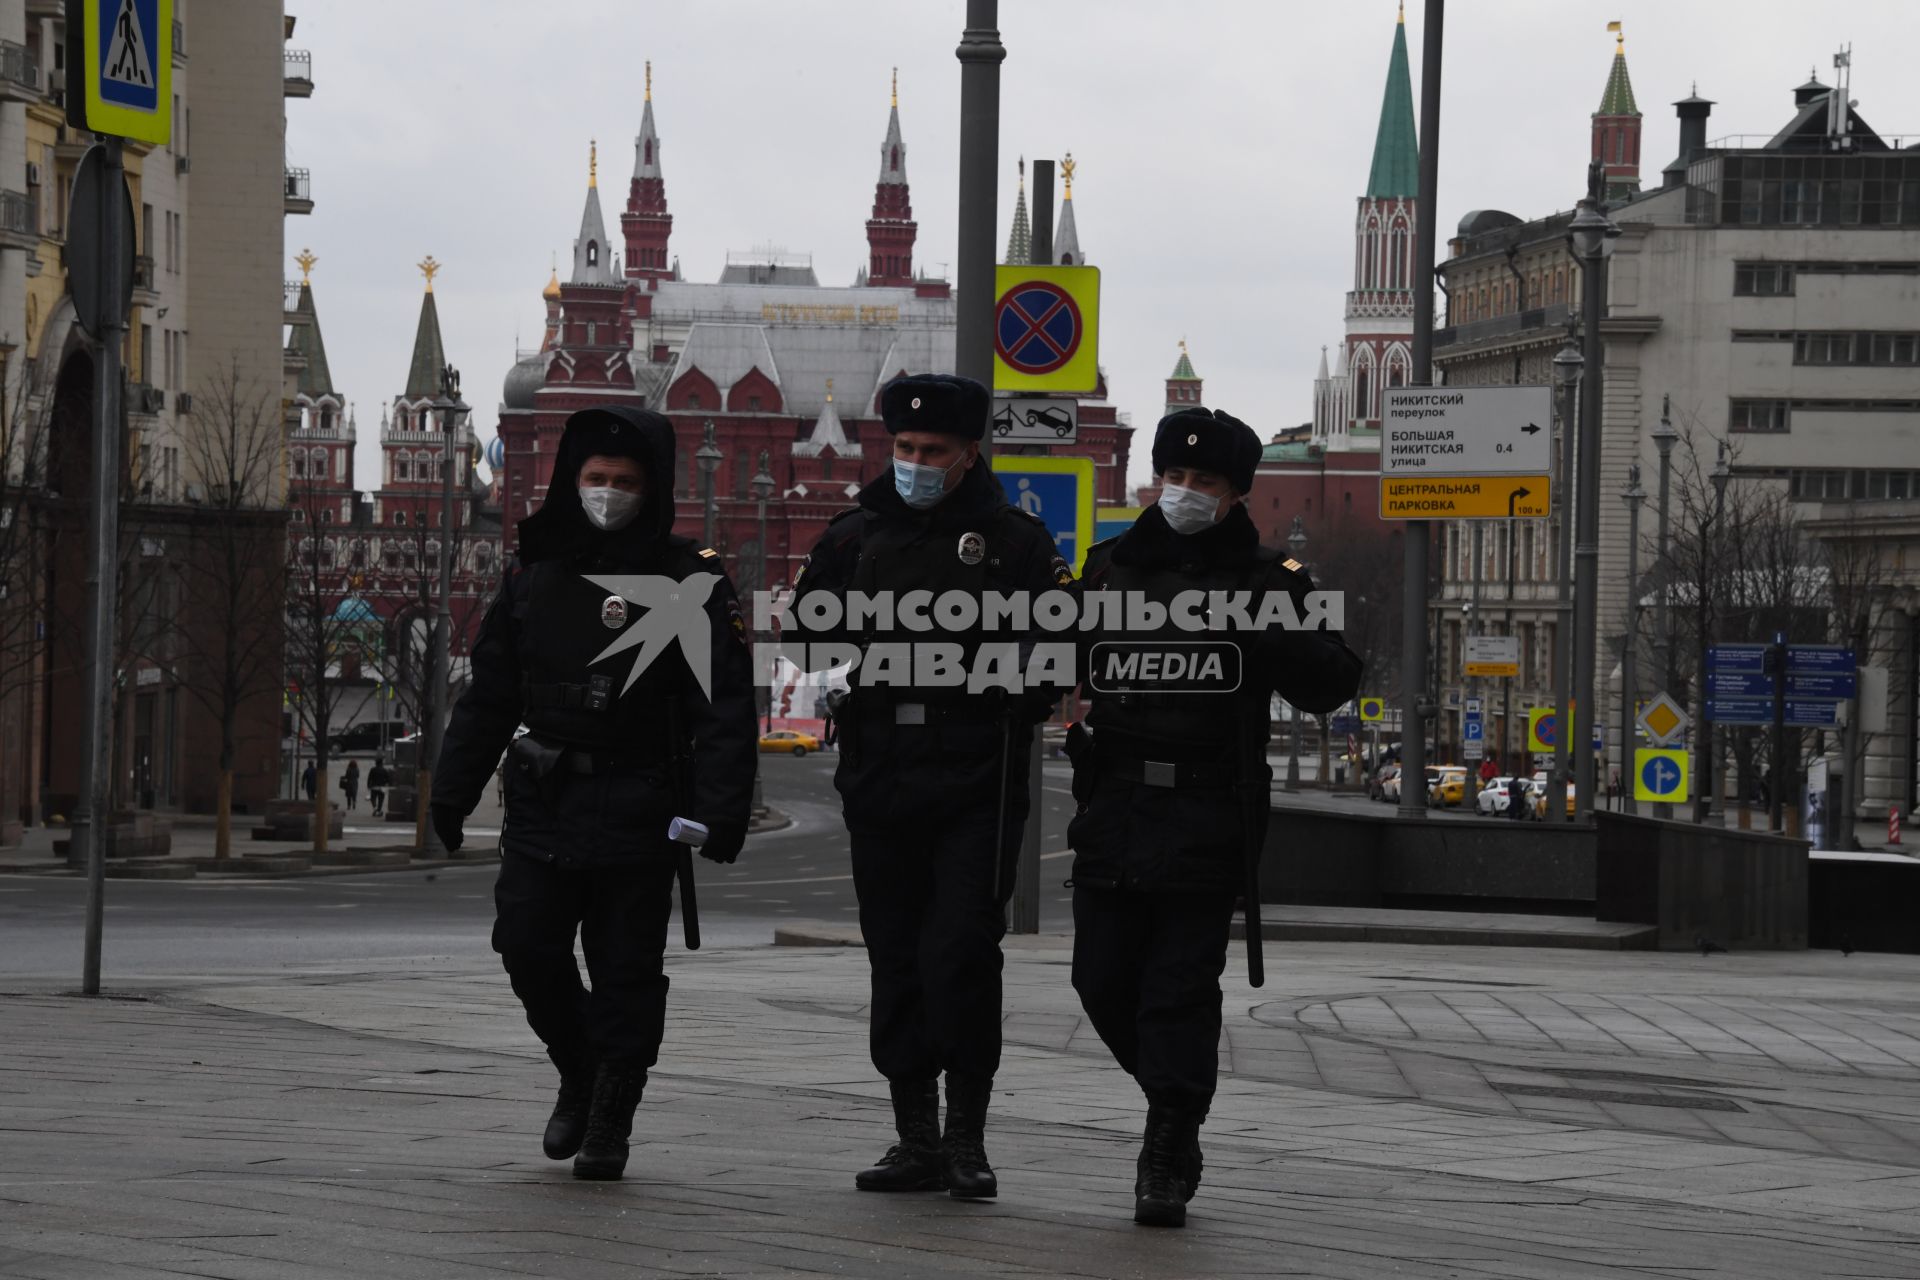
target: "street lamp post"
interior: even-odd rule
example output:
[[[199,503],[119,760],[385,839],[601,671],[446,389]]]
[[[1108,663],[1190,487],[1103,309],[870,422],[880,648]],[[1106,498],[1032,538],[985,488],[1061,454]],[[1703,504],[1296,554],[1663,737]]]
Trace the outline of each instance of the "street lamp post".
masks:
[[[1601,211],[1600,202],[1592,196],[1581,202],[1566,235],[1571,252],[1581,263],[1583,344],[1585,358],[1578,437],[1574,612],[1575,689],[1570,750],[1581,765],[1575,772],[1576,821],[1585,821],[1591,812],[1594,786],[1591,749],[1592,727],[1595,722],[1595,674],[1597,635],[1600,440],[1604,385],[1603,352],[1600,329],[1604,307],[1605,260],[1620,229]]]
[[[1678,434],[1673,428],[1670,415],[1670,397],[1663,396],[1661,419],[1651,436],[1659,452],[1658,540],[1659,588],[1656,603],[1655,629],[1661,656],[1661,689],[1670,696],[1677,682],[1677,657],[1670,598],[1674,577],[1671,558],[1669,524],[1671,456]],[[1656,818],[1672,818],[1672,805],[1665,803],[1655,803],[1653,813]]]
[[[1286,704],[1291,728],[1286,791],[1297,791],[1299,779],[1298,770],[1300,747],[1299,711],[1290,704]],[[1287,543],[1294,559],[1301,561],[1308,541],[1302,517],[1297,514],[1293,516]]]
[[[425,850],[427,825],[424,819],[430,799],[431,782],[444,737],[451,672],[451,620],[450,603],[455,523],[454,486],[455,462],[454,439],[470,407],[460,399],[458,370],[448,364],[442,371],[442,395],[432,403],[441,420],[443,439],[441,466],[441,544],[438,559],[438,598],[435,612],[430,683],[430,708],[421,758],[416,769],[417,823],[418,844]]]
[[[723,456],[717,444],[714,423],[708,419],[704,424],[702,441],[694,455],[702,474],[703,492],[703,545],[712,549],[715,543],[717,515],[714,487],[714,478]]]
[[[1701,722],[1694,776],[1706,789],[1695,809],[1701,822],[1723,819],[1722,781],[1720,777],[1720,751],[1715,748],[1715,728],[1710,715],[1711,697],[1707,674],[1707,658],[1712,614],[1714,576],[1712,570],[1716,557],[1711,550],[1721,536],[1726,488],[1731,475],[1725,442],[1720,442],[1716,462],[1709,478],[1715,493],[1714,511],[1710,524],[1703,526],[1699,552],[1702,558],[1698,581],[1704,589],[1698,606],[1701,623],[1699,630],[1699,666]]]
[[[768,589],[767,562],[767,504],[776,483],[769,470],[769,454],[764,449],[759,453],[757,471],[748,484],[757,501],[757,548],[755,578],[749,598],[750,608],[754,594]],[[766,812],[762,791],[762,777],[757,751],[751,808],[756,816]],[[769,672],[765,690],[767,698],[766,729],[770,732],[773,697],[772,682]],[[759,609],[755,608],[756,627],[753,632],[754,648],[754,665],[758,667],[758,651],[761,635],[757,625]]]
[[[1568,711],[1570,676],[1568,633],[1570,619],[1571,563],[1576,392],[1586,360],[1570,336],[1552,360],[1554,379],[1563,394],[1561,400],[1562,449],[1560,475],[1555,489],[1559,496],[1558,599],[1553,650],[1555,723],[1554,768],[1547,790],[1549,820],[1564,821],[1570,730]]]
[[[1640,600],[1637,553],[1640,509],[1647,495],[1641,485],[1639,463],[1630,465],[1628,486],[1621,496],[1629,511],[1626,584],[1627,594],[1625,637],[1621,658],[1622,687],[1619,747],[1621,756],[1622,806],[1626,814],[1637,814],[1634,787],[1633,745],[1635,740],[1636,662]]]

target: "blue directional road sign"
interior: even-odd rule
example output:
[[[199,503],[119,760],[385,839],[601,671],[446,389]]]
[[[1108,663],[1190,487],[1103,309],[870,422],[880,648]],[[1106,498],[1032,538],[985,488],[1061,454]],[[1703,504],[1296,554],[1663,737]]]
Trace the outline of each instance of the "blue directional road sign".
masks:
[[[1766,725],[1772,722],[1773,704],[1771,698],[1732,697],[1728,698],[1708,698],[1707,718],[1715,723],[1725,725]]]
[[[1478,716],[1470,716],[1464,723],[1464,739],[1469,742],[1484,741],[1484,727],[1482,719]]]
[[[1787,726],[1803,728],[1839,728],[1837,712],[1839,702],[1829,700],[1788,698],[1785,702],[1784,722]]]
[[[1757,674],[1764,671],[1765,653],[1770,646],[1759,644],[1709,646],[1707,664],[1708,672],[1748,672]]]
[[[1854,650],[1845,646],[1789,645],[1787,649],[1787,668],[1790,673],[1843,673],[1857,671],[1857,659]]]
[[[1845,699],[1857,696],[1857,678],[1855,673],[1821,674],[1790,672],[1787,677],[1787,697]]]
[[[1709,672],[1707,679],[1709,696],[1715,698],[1772,697],[1775,691],[1774,677],[1754,672],[1717,670]]]
[[[1636,799],[1656,802],[1679,803],[1687,799],[1687,764],[1685,753],[1679,750],[1640,749],[1635,751],[1634,792]]]
[[[1329,731],[1336,734],[1357,733],[1361,728],[1361,722],[1358,716],[1352,713],[1335,714],[1329,718]]]

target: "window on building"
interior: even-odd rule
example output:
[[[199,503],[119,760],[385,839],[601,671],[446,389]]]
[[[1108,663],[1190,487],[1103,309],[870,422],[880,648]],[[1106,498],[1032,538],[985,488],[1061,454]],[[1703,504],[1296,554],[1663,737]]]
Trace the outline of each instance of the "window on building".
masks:
[[[1801,365],[1856,365],[1909,366],[1920,364],[1920,332],[1871,332],[1815,331],[1793,333],[1794,363]],[[1736,340],[1745,336],[1736,332]]]
[[[290,458],[292,475],[297,478],[304,478],[306,474],[305,457],[303,452],[296,449],[291,452]]]
[[[411,478],[409,456],[404,454],[397,454],[392,459],[393,480],[399,482],[407,481]]]
[[[703,407],[700,394],[696,391],[694,392],[689,392],[686,399],[686,407],[697,411]]]
[[[599,246],[597,242],[589,239],[586,250],[586,264],[590,267],[597,267],[599,263]]]
[[[406,510],[396,509],[393,514],[393,524],[397,527],[403,527],[407,525],[407,515]]]
[[[1729,430],[1735,432],[1759,433],[1784,433],[1790,430],[1789,402],[1777,399],[1735,399],[1730,402],[1729,417]]]
[[[751,394],[748,398],[748,410],[751,412],[757,412],[761,410],[761,397]]]
[[[1765,262],[1742,262],[1735,265],[1734,296],[1792,296],[1795,292],[1795,265],[1791,263]]]

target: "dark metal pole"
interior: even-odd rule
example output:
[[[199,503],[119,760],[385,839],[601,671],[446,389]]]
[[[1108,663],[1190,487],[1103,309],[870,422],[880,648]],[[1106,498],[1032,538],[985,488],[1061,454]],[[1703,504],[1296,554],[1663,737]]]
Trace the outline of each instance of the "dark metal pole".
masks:
[[[1669,522],[1671,467],[1671,453],[1676,433],[1672,430],[1669,397],[1663,395],[1661,422],[1654,434],[1659,453],[1658,552],[1659,559],[1657,609],[1655,628],[1661,655],[1661,689],[1671,698],[1677,682],[1677,656],[1673,613],[1670,606],[1674,577],[1671,556]],[[1673,817],[1672,804],[1655,803],[1652,814],[1658,818],[1667,819]]]
[[[1624,496],[1629,512],[1626,627],[1621,659],[1622,686],[1619,746],[1622,811],[1628,814],[1637,814],[1637,803],[1634,797],[1635,775],[1633,761],[1637,673],[1636,652],[1640,609],[1637,554],[1640,507],[1645,495],[1640,485],[1638,463],[1630,468],[1629,486]]]
[[[464,406],[459,397],[459,374],[451,365],[442,370],[443,424],[441,549],[438,561],[438,597],[434,621],[429,713],[424,735],[424,768],[415,773],[422,795],[430,796],[431,781],[444,740],[451,675],[451,617],[450,602],[455,530],[454,486],[455,459],[454,444]],[[329,822],[327,796],[318,797],[315,823]],[[429,848],[447,854],[436,833],[429,831]]]
[[[1575,764],[1575,822],[1587,822],[1593,807],[1592,727],[1596,721],[1595,678],[1598,621],[1597,616],[1600,450],[1604,390],[1603,345],[1600,330],[1604,305],[1605,255],[1597,250],[1583,260],[1582,283],[1584,365],[1579,423],[1574,594],[1574,710],[1570,752]]]
[[[994,241],[997,189],[1000,64],[1006,56],[997,27],[997,0],[967,0],[967,24],[955,53],[962,66],[961,78],[957,293],[956,372],[991,387],[993,382],[992,314],[995,301],[995,264]],[[988,452],[991,436],[982,441],[982,453]]]
[[[1556,633],[1553,647],[1555,723],[1554,769],[1547,788],[1546,820],[1565,821],[1572,727],[1569,712],[1571,677],[1571,636],[1572,616],[1570,606],[1575,495],[1574,480],[1578,382],[1567,385],[1563,399],[1561,473],[1558,487],[1560,496]]]
[[[122,442],[121,349],[127,326],[122,280],[130,265],[120,261],[125,230],[119,222],[124,213],[123,143],[118,137],[103,136],[103,198],[96,230],[100,257],[98,313],[102,318],[95,352],[94,421],[85,631],[87,705],[84,719],[72,850],[76,859],[84,859],[87,878],[82,992],[87,995],[99,995],[103,925],[105,847],[111,796],[115,633],[118,583],[119,483]]]
[[[1774,686],[1772,704],[1773,761],[1768,787],[1769,831],[1782,833],[1785,795],[1797,770],[1788,763],[1788,736],[1785,724],[1785,698],[1787,683],[1787,633],[1779,630],[1775,635],[1773,660]],[[1741,801],[1743,807],[1748,797],[1742,796]]]
[[[1033,198],[1030,219],[1029,263],[1035,265],[1051,265],[1054,218],[1054,179],[1055,165],[1052,160],[1036,160],[1032,166],[1033,184]]]
[[[1416,214],[1416,250],[1411,383],[1432,386],[1433,311],[1437,228],[1437,191],[1444,12],[1444,0],[1424,0],[1418,202]],[[1426,621],[1431,522],[1417,519],[1405,525],[1402,681],[1402,784],[1397,814],[1404,819],[1425,819],[1425,715],[1433,700],[1427,682]]]

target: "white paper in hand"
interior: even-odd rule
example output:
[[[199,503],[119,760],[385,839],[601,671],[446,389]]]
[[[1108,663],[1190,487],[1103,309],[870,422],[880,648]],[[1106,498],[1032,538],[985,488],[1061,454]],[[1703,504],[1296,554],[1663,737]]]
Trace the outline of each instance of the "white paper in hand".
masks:
[[[697,848],[705,844],[709,835],[709,828],[700,822],[676,816],[670,820],[666,835],[670,841],[683,843],[691,847]]]

